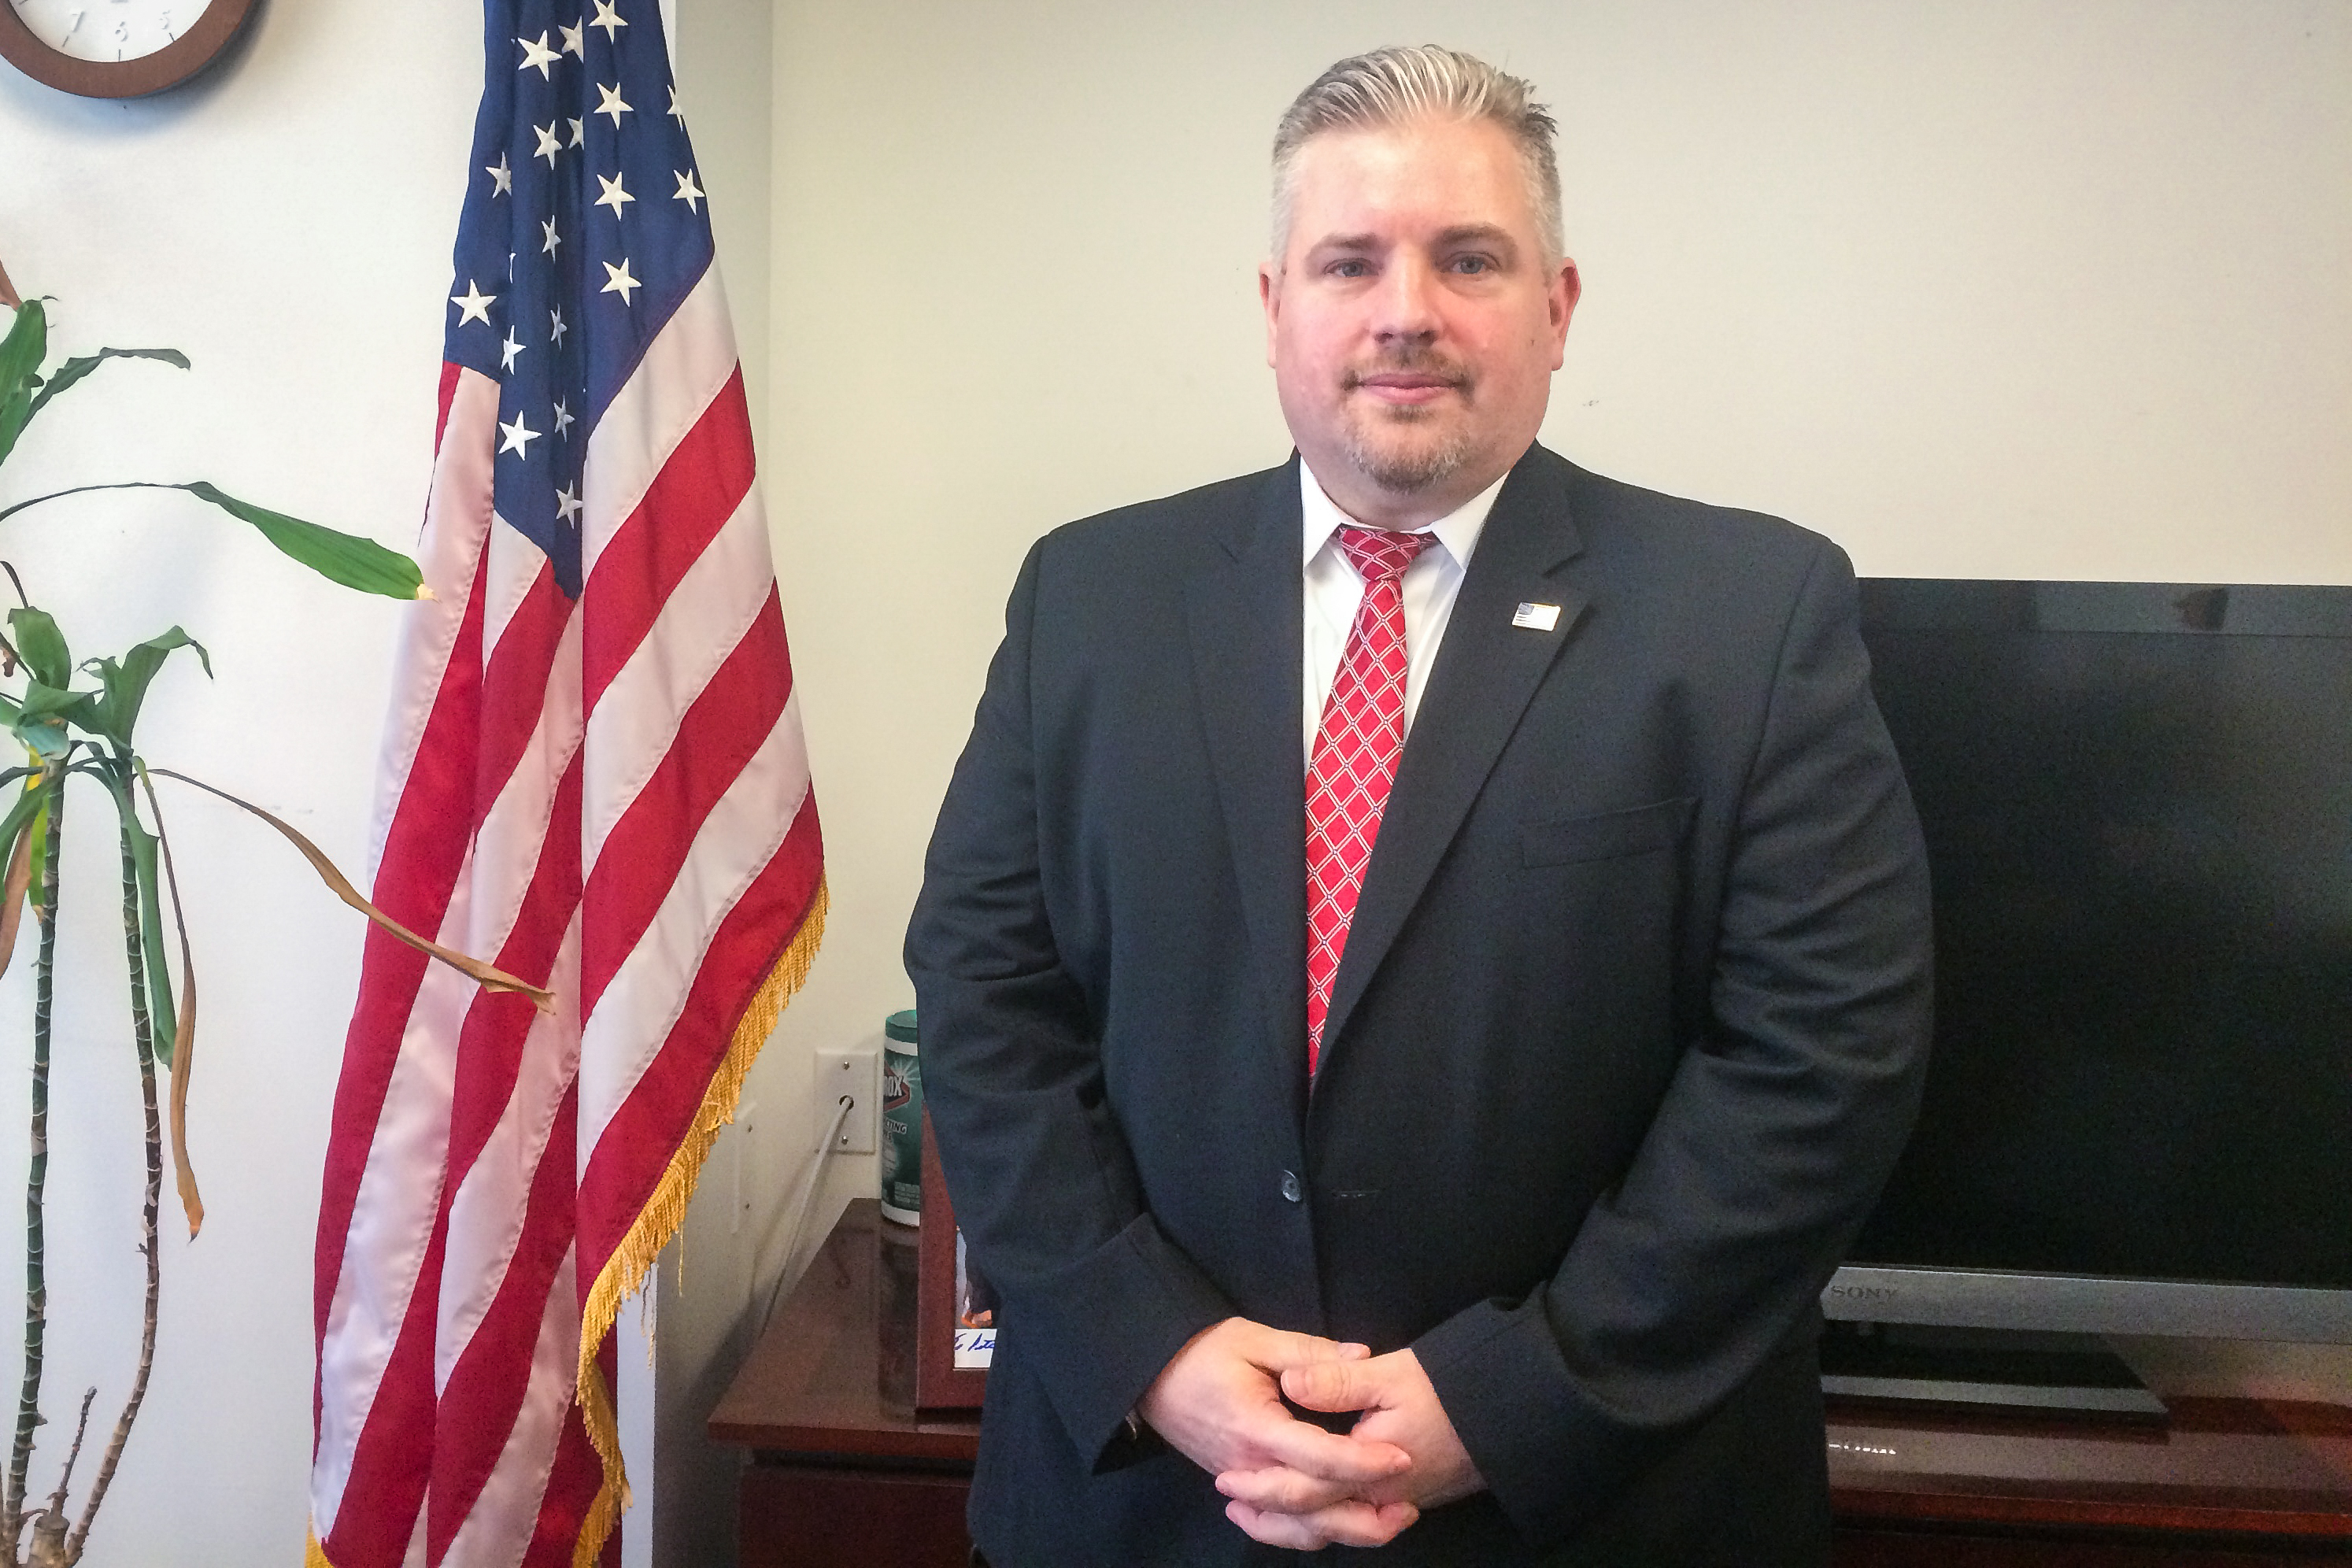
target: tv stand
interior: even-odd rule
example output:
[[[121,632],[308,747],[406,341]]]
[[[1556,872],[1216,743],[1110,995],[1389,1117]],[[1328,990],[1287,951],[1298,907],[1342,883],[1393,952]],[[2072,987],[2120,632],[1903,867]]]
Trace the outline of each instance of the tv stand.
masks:
[[[2161,1425],[2168,1408],[2113,1351],[2093,1336],[2024,1331],[1836,1321],[1829,1324],[1821,1346],[1823,1393],[1851,1402],[1887,1402],[1911,1407],[1944,1407],[2016,1415],[2047,1415]]]
[[[1832,1396],[1826,1436],[1838,1568],[2284,1568],[2352,1551],[2352,1405],[2305,1401],[2179,1396],[2167,1426],[2004,1415],[1983,1406],[1937,1411]],[[882,1397],[877,1205],[856,1199],[780,1309],[708,1425],[712,1439],[748,1450],[738,1485],[738,1560],[743,1568],[964,1568],[969,1549],[962,1511],[979,1433],[975,1412],[893,1409]]]

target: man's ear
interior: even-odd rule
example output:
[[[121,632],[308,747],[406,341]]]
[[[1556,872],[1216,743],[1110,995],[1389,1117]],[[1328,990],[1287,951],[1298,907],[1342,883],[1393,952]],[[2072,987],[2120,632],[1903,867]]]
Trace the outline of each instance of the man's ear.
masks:
[[[1580,296],[1580,275],[1573,258],[1562,257],[1558,272],[1548,283],[1548,313],[1554,340],[1553,370],[1559,370],[1564,363],[1564,343],[1570,322]]]
[[[1275,365],[1276,331],[1280,304],[1280,274],[1276,262],[1270,258],[1261,263],[1258,272],[1261,300],[1265,323],[1265,347],[1266,362],[1270,368]]]

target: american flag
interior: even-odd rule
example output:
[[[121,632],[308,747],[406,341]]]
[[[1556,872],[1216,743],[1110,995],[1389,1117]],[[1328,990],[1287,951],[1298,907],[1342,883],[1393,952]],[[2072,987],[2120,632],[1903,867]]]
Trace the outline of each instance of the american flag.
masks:
[[[738,364],[703,196],[653,0],[487,0],[485,74],[447,310],[436,458],[420,553],[434,601],[416,605],[404,629],[382,762],[373,899],[394,919],[552,990],[553,1008],[496,994],[372,931],[333,1111],[316,1253],[317,1371],[310,1562],[343,1568],[609,1562],[625,1495],[614,1424],[612,1320],[678,1223],[707,1148],[732,1110],[743,1074],[812,957],[824,913],[820,845]]]

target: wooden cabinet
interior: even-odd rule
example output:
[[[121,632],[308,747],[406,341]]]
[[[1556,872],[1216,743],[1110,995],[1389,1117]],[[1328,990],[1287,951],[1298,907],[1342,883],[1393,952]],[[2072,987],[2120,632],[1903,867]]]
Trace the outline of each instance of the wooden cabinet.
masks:
[[[1829,1441],[1839,1568],[2238,1568],[2352,1555],[2352,1407],[2283,1401],[2177,1399],[2168,1426],[2142,1428],[1886,1414],[1832,1402]],[[854,1202],[751,1355],[709,1424],[712,1438],[748,1449],[738,1498],[740,1568],[962,1568],[967,1549],[961,1512],[979,1429],[975,1413],[918,1413],[883,1399],[876,1203]]]
[[[2065,1568],[2137,1568],[2141,1565],[2308,1563],[2315,1554],[2352,1556],[2352,1410],[2334,1404],[2175,1397],[2168,1425],[2149,1427],[1885,1413],[1832,1403],[1829,1441],[1840,1568],[1905,1568],[1929,1563],[1957,1568],[2065,1564]]]

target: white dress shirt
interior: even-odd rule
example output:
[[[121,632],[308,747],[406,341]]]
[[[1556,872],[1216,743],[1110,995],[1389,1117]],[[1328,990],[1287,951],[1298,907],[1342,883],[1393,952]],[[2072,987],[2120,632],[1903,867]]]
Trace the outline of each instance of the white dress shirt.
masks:
[[[1363,593],[1363,580],[1334,536],[1339,527],[1356,521],[1331,501],[1303,459],[1300,463],[1304,560],[1304,643],[1303,719],[1305,752],[1308,760]],[[1433,533],[1437,543],[1423,550],[1404,574],[1401,585],[1408,658],[1403,720],[1408,735],[1468,564],[1503,479],[1499,479],[1456,510],[1415,531]]]

